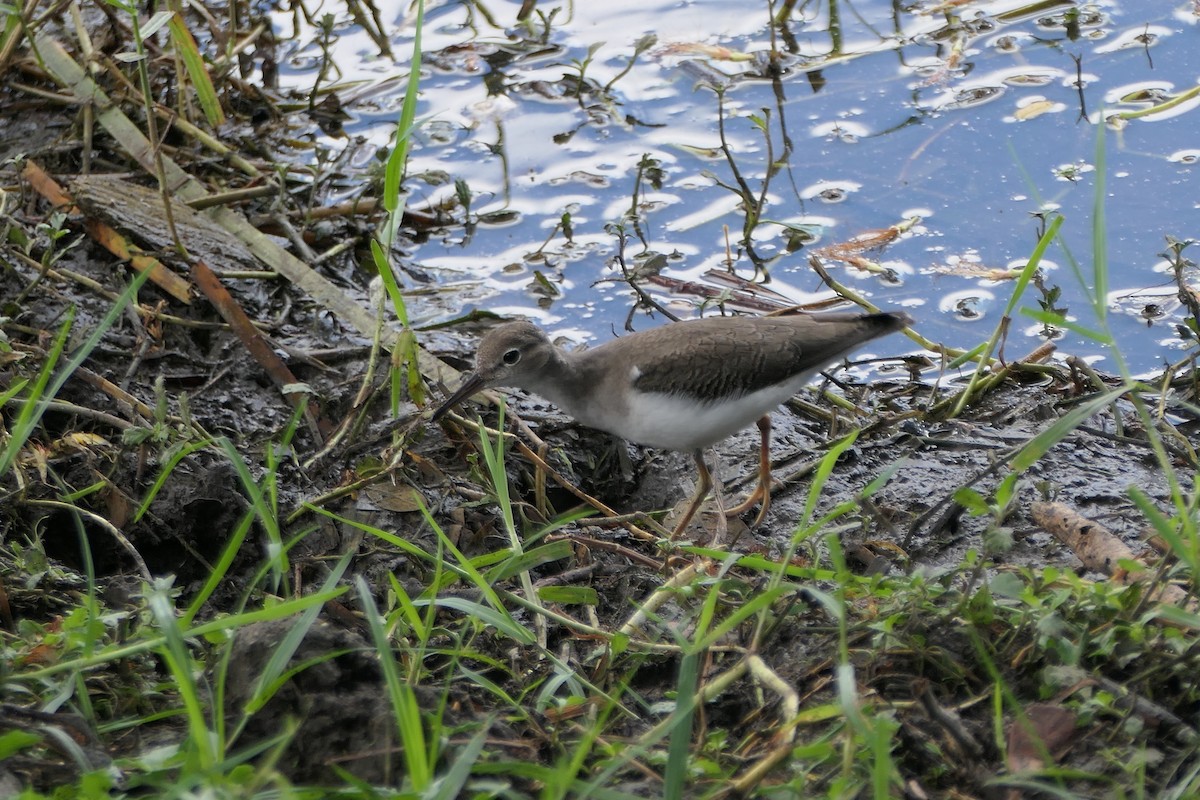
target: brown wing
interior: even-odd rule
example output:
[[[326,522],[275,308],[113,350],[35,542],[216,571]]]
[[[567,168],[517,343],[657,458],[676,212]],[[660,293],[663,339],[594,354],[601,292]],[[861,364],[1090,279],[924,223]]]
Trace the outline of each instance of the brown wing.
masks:
[[[688,394],[704,401],[749,393],[824,367],[865,342],[901,328],[908,321],[904,315],[878,314],[874,315],[798,315],[774,317],[721,317],[668,325],[618,340],[609,346],[621,345],[631,350],[632,361],[640,372],[634,384],[641,391]]]

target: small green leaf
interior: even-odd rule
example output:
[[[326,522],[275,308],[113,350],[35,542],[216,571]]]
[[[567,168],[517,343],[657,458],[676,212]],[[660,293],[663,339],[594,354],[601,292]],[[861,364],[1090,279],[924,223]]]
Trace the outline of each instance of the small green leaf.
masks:
[[[1014,598],[1019,598],[1025,588],[1025,584],[1018,575],[1010,572],[1001,572],[992,578],[989,582],[989,587],[993,595],[1001,597]]]
[[[961,487],[954,492],[953,497],[954,501],[965,508],[972,516],[981,516],[990,513],[990,508],[985,498],[977,491],[968,487]]]
[[[23,750],[40,743],[42,738],[34,734],[18,730],[12,730],[0,735],[0,761],[7,759]]]
[[[566,605],[598,605],[599,601],[597,591],[590,587],[558,586],[549,586],[538,589],[538,597],[545,602]]]

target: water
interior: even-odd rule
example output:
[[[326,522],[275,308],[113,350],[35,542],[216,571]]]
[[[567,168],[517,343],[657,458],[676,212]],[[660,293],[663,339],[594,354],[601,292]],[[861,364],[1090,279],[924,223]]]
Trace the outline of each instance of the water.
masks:
[[[1028,288],[1021,306],[1053,305],[1087,328],[1098,324],[1086,294],[1093,290],[1093,225],[1097,180],[1104,178],[1111,327],[1135,370],[1150,373],[1188,353],[1176,327],[1187,316],[1163,257],[1167,235],[1183,240],[1200,232],[1200,193],[1195,184],[1200,147],[1200,97],[1137,119],[1117,119],[1195,87],[1200,70],[1197,11],[1192,4],[975,3],[904,10],[882,2],[808,4],[793,10],[784,29],[771,27],[765,3],[611,1],[536,7],[546,18],[518,28],[516,2],[432,4],[427,9],[419,118],[409,170],[412,208],[454,208],[455,179],[466,181],[472,197],[468,226],[462,213],[404,254],[409,263],[434,276],[442,291],[412,301],[416,323],[448,319],[475,308],[530,317],[575,340],[605,340],[625,326],[637,298],[613,263],[620,247],[610,225],[626,219],[625,263],[658,266],[666,280],[638,283],[657,301],[682,317],[697,313],[698,293],[678,290],[681,281],[723,289],[713,271],[754,279],[756,267],[740,242],[745,214],[718,133],[719,103],[712,85],[722,87],[725,135],[734,165],[755,197],[768,177],[765,206],[751,242],[782,302],[806,303],[832,296],[808,265],[810,252],[900,224],[906,231],[882,250],[862,254],[878,268],[870,271],[827,259],[832,276],[881,307],[909,309],[924,335],[953,347],[970,347],[990,334],[1002,316],[1014,283],[994,277],[1025,265],[1042,229],[1039,211],[1064,214],[1063,238],[1080,266],[1086,289],[1057,244],[1046,253],[1042,286]],[[335,51],[345,96],[359,95],[348,132],[362,141],[324,140],[326,148],[385,147],[396,121],[412,46],[413,18],[396,16],[388,22],[395,61],[386,59],[352,22],[339,21]],[[282,80],[303,92],[315,76],[310,30],[297,39]],[[1005,352],[1012,358],[1037,347],[1044,326],[1018,314]],[[1103,347],[1067,331],[1058,346],[1112,368]],[[645,159],[662,171],[660,186],[636,179]],[[1104,171],[1097,170],[1098,123],[1106,119]],[[794,253],[796,230],[816,236]],[[636,195],[640,237],[627,218]],[[278,35],[289,36],[290,18],[279,18]],[[657,42],[633,56],[649,34]],[[772,52],[781,77],[770,80]],[[571,238],[560,228],[569,213]],[[634,315],[636,328],[655,324]]]

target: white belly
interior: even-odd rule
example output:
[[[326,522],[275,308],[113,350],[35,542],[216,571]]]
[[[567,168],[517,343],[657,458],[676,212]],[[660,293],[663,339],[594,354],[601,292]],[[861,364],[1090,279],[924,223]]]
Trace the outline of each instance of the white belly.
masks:
[[[795,380],[734,399],[714,404],[697,402],[684,396],[653,393],[636,393],[630,398],[627,413],[619,416],[605,411],[580,420],[585,424],[608,431],[638,444],[680,451],[692,451],[705,448],[744,429],[794,395],[807,381],[807,376],[798,376]]]

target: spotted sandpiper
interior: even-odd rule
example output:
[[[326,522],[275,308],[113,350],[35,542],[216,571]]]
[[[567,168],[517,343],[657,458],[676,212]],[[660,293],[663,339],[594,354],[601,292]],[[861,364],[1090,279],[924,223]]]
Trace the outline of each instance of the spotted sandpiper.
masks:
[[[554,345],[540,328],[526,321],[506,323],[486,333],[477,349],[475,369],[431,417],[435,422],[452,407],[486,387],[516,387],[539,394],[582,423],[639,444],[693,453],[699,473],[697,492],[673,534],[683,531],[713,484],[702,450],[757,421],[761,434],[759,485],[746,500],[728,513],[742,513],[761,500],[756,525],[766,516],[770,489],[769,412],[799,391],[816,372],[834,363],[864,343],[906,327],[913,320],[904,312],[866,314],[791,314],[763,317],[715,317],[679,322],[623,336],[593,349],[567,352]]]

